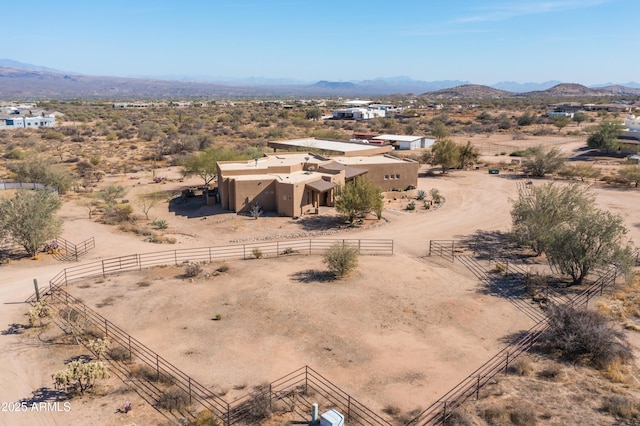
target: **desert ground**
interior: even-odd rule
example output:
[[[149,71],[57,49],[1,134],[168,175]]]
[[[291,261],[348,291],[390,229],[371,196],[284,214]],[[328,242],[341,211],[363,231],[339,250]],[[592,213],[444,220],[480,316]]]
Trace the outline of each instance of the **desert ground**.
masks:
[[[97,245],[80,262],[171,249],[224,245],[255,240],[315,236],[331,238],[382,238],[395,240],[393,256],[361,256],[359,268],[343,280],[324,282],[305,280],[305,272],[325,269],[320,256],[294,255],[282,258],[224,262],[230,270],[214,277],[185,280],[180,267],[168,267],[74,283],[67,290],[206,386],[231,401],[252,386],[267,382],[305,365],[313,367],[364,404],[378,411],[392,405],[404,412],[426,407],[503,347],[507,337],[532,327],[533,322],[504,299],[483,292],[477,280],[460,265],[427,256],[429,240],[464,237],[479,231],[508,231],[510,227],[510,199],[517,197],[517,184],[522,178],[506,172],[492,176],[482,169],[419,178],[419,189],[437,188],[447,201],[439,209],[408,212],[389,196],[383,222],[371,227],[334,229],[315,219],[296,220],[266,215],[256,220],[220,211],[217,206],[206,206],[196,197],[176,211],[165,202],[153,208],[150,216],[170,223],[164,234],[175,239],[174,245],[144,242],[144,237],[90,220],[86,208],[71,199],[60,212],[65,221],[63,238],[76,243],[94,236]],[[50,344],[61,332],[52,328],[42,333],[16,330],[15,324],[26,324],[24,300],[33,293],[33,278],[43,287],[56,273],[75,263],[62,263],[45,254],[37,260],[23,259],[0,266],[1,323],[0,350],[3,362],[0,378],[0,401],[11,402],[32,398],[35,390],[52,387],[51,373],[62,368],[64,360],[88,351],[71,344]],[[71,399],[69,411],[0,412],[0,423],[13,425],[88,424],[174,424],[177,420],[153,409],[141,396],[127,390],[126,383],[112,376],[93,396]],[[640,242],[640,190],[593,186],[599,205],[623,216],[633,241]],[[155,171],[168,179],[162,184],[153,183],[151,173],[142,172],[106,178],[102,184],[119,184],[131,187],[126,197],[133,200],[137,192],[161,188],[171,193],[199,183],[181,179],[177,166]],[[134,409],[125,415],[115,413],[124,401],[131,401]],[[213,271],[220,264],[204,265]],[[495,161],[496,156],[486,156],[485,161]],[[211,321],[219,313],[221,320]]]

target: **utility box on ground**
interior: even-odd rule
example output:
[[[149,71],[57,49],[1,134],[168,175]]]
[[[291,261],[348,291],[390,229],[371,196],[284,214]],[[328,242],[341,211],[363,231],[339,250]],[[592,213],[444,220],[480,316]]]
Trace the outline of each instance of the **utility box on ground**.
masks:
[[[489,174],[499,174],[499,169],[495,168],[490,168],[488,171]]]
[[[344,416],[336,410],[332,408],[332,410],[326,412],[320,415],[320,426],[345,426],[344,420]]]

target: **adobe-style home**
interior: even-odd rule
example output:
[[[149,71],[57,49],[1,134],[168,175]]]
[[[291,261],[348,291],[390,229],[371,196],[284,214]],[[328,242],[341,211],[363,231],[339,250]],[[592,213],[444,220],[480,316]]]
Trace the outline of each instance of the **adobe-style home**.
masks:
[[[337,187],[348,183],[359,176],[365,175],[384,191],[416,187],[419,164],[412,160],[405,160],[386,155],[326,157],[317,154],[300,152],[272,153],[253,160],[218,162],[218,190],[222,208],[236,212],[247,212],[256,204],[266,211],[271,211],[283,216],[295,217],[318,212],[322,206],[334,206]]]

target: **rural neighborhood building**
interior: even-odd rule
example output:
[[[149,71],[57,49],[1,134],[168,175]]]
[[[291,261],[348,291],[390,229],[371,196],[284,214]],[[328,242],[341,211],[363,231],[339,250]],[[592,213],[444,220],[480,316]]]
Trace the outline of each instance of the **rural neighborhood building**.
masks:
[[[218,162],[218,191],[222,208],[236,212],[247,212],[256,204],[266,211],[273,211],[282,216],[296,217],[301,215],[319,212],[321,206],[334,206],[337,187],[348,183],[359,176],[365,175],[385,192],[394,189],[403,189],[416,186],[419,164],[411,160],[403,160],[385,155],[340,157],[331,158],[312,153],[291,152],[270,154],[254,160]]]
[[[0,129],[30,128],[49,127],[55,127],[56,123],[55,116],[51,114],[49,115],[41,115],[33,117],[29,117],[14,115],[0,116]]]
[[[343,109],[339,109],[333,110],[332,115],[332,119],[353,120],[364,120],[371,119],[379,117],[385,117],[386,111],[385,109],[375,108],[345,108]]]
[[[400,135],[385,134],[381,135],[375,136],[369,140],[370,142],[379,141],[387,143],[394,147],[394,149],[403,150],[411,150],[425,148],[429,147],[435,143],[435,139],[424,136]]]
[[[276,151],[280,150],[288,151],[295,151],[314,152],[324,156],[329,155],[352,156],[367,156],[384,154],[391,152],[392,146],[384,146],[384,147],[368,144],[364,142],[348,142],[335,140],[316,138],[302,138],[298,139],[268,142],[268,146]]]

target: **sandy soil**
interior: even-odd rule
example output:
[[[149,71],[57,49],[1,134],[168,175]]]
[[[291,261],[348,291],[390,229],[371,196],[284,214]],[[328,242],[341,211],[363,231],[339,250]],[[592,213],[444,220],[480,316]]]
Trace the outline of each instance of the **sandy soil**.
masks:
[[[301,271],[324,269],[319,258],[312,256],[294,256],[284,259],[229,262],[229,272],[209,280],[182,281],[176,267],[150,271],[151,278],[134,274],[74,285],[69,290],[97,308],[104,315],[200,381],[232,399],[236,388],[272,380],[307,363],[374,409],[393,403],[404,410],[425,407],[493,355],[504,344],[500,338],[533,325],[529,319],[505,301],[479,293],[477,282],[459,266],[426,258],[429,239],[451,239],[481,230],[509,230],[509,199],[516,196],[516,179],[508,175],[489,175],[481,171],[462,171],[420,179],[419,189],[438,188],[447,201],[441,209],[409,212],[390,208],[385,211],[385,225],[341,234],[353,238],[392,238],[396,253],[390,257],[362,257],[359,269],[343,282],[305,283],[296,279]],[[275,217],[250,218],[223,213],[194,199],[177,212],[165,203],[154,208],[150,216],[170,222],[165,234],[176,238],[176,245],[147,243],[143,237],[89,220],[87,212],[76,200],[65,204],[62,214],[65,220],[64,238],[76,243],[94,235],[97,246],[82,261],[178,248],[221,245],[261,238],[280,238],[324,232],[322,223]],[[0,318],[4,331],[0,339],[2,361],[0,380],[0,402],[12,402],[31,397],[34,390],[51,386],[50,374],[63,366],[64,359],[87,352],[78,346],[42,344],[48,339],[31,332],[13,333],[12,324],[26,324],[26,306],[20,303],[32,294],[34,277],[43,285],[66,265],[45,255],[38,260],[25,259],[0,266],[0,298],[3,303]],[[117,392],[108,396],[74,399],[69,412],[0,413],[0,424],[89,424],[121,424],[174,424],[176,419],[166,417],[149,407],[141,396],[125,392],[122,382],[111,378],[101,392]],[[640,242],[640,191],[603,188],[594,188],[599,205],[624,215],[632,239]],[[179,182],[176,168],[161,172],[171,180],[165,184],[152,184],[150,174],[120,176],[104,182],[133,185],[126,198],[134,201],[136,191],[156,190],[177,191],[198,181]],[[126,399],[133,402],[134,410],[125,415],[113,413]],[[222,321],[210,321],[217,312],[222,315]],[[167,337],[179,338],[180,343],[167,343]],[[143,280],[151,280],[148,287],[136,285]]]

